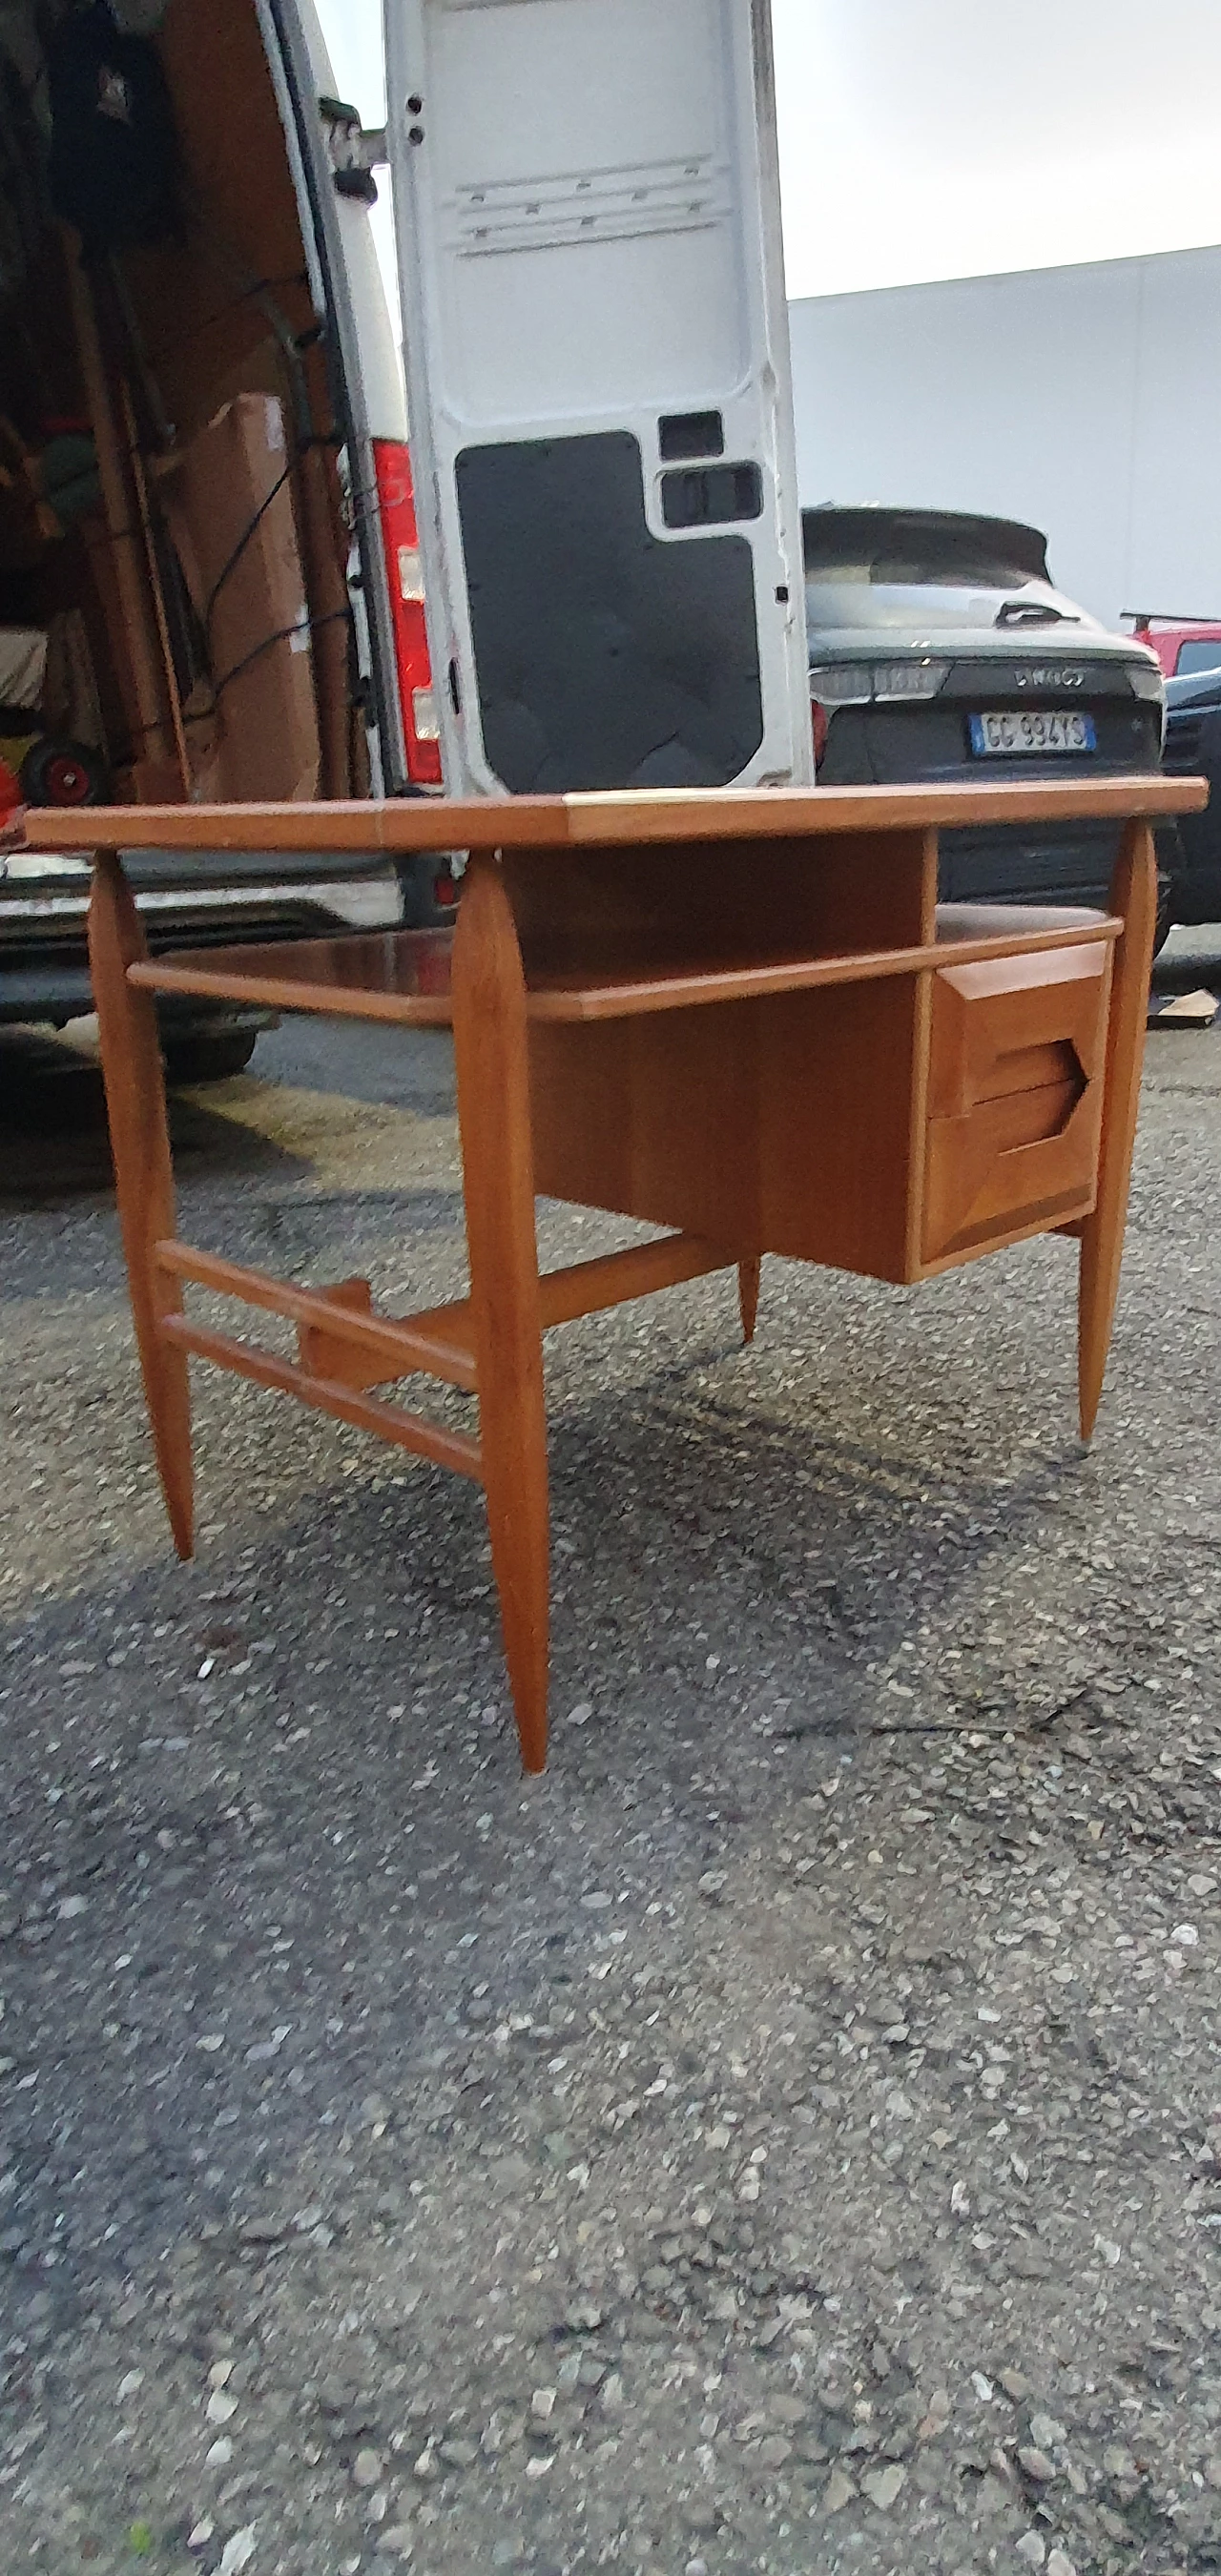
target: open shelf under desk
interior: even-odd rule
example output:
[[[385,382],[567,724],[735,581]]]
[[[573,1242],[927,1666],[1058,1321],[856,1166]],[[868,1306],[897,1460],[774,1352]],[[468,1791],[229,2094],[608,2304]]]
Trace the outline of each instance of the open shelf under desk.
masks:
[[[1085,941],[1111,941],[1123,930],[1119,919],[1094,913],[1034,930],[1028,924],[1005,934],[990,929],[974,937],[954,933],[929,944],[821,953],[782,946],[747,957],[685,952],[617,959],[600,968],[590,963],[529,962],[527,968],[527,1011],[532,1020],[573,1022],[612,1019],[851,983],[870,983],[944,966],[1080,946]],[[1039,920],[1050,925],[1055,916],[1045,914]]]
[[[600,1021],[914,974],[942,967],[1116,940],[1124,927],[1118,918],[1097,913],[1055,914],[1021,915],[1013,931],[962,935],[968,924],[946,927],[943,915],[935,944],[819,954],[779,946],[747,956],[678,951],[621,954],[603,961],[527,960],[527,1014],[532,1020],[558,1022]],[[214,951],[206,958],[173,956],[141,962],[128,969],[130,982],[146,989],[246,1001],[272,1008],[440,1027],[451,1020],[450,973],[451,933],[398,932]]]
[[[355,933],[329,939],[266,943],[164,955],[131,965],[128,982],[148,990],[246,1002],[278,1010],[342,1016],[417,1026],[448,1026],[452,1018],[450,975],[453,932],[446,930]]]

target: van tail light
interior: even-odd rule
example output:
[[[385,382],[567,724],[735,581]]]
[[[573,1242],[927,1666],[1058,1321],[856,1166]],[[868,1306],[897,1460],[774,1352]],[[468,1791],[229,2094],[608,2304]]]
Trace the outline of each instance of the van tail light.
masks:
[[[826,748],[828,725],[828,711],[818,700],[812,700],[811,706],[815,765],[816,773],[821,767]]]
[[[412,726],[416,739],[421,746],[439,743],[440,735],[439,717],[434,692],[429,688],[414,688],[411,700],[411,714]]]
[[[424,593],[408,447],[401,441],[373,440],[379,509],[390,588],[399,687],[409,779],[417,786],[441,786],[442,774],[439,732],[425,622]]]

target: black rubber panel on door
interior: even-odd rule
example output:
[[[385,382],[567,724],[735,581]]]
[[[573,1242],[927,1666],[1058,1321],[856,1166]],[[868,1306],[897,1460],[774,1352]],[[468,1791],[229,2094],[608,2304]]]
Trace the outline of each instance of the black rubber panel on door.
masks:
[[[726,533],[665,543],[646,526],[640,443],[628,432],[467,448],[457,457],[456,477],[483,738],[487,760],[505,787],[515,793],[727,784],[741,774],[763,740],[763,723],[752,551],[746,538]]]
[[[760,517],[763,507],[762,474],[757,464],[750,462],[665,472],[661,478],[662,514],[666,527],[674,529],[714,525]]]

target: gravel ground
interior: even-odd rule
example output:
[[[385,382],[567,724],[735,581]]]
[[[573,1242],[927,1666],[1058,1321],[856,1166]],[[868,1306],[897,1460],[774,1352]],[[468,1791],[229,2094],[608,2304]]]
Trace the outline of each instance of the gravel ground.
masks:
[[[514,1759],[478,1493],[228,1379],[199,1381],[199,1560],[173,1563],[144,1438],[91,1063],[14,1036],[3,1044],[3,1845],[0,1880],[0,2565],[12,2570],[346,2576],[405,2563],[422,2576],[614,2568],[650,2576],[1045,2569],[1047,2576],[1221,2570],[1218,1548],[1221,1034],[1153,1033],[1122,1306],[1098,1436],[1088,1457],[1074,1438],[1071,1247],[1045,1241],[910,1294],[767,1263],[757,1345],[742,1353],[727,1279],[568,1328],[548,1344],[554,1490],[555,1734],[549,1774],[524,1784]],[[432,1302],[461,1284],[462,1239],[446,1042],[298,1026],[263,1040],[252,1077],[175,1101],[185,1231],[316,1280],[367,1270],[380,1294]],[[544,1208],[546,1259],[599,1251],[631,1230]],[[1175,940],[1170,979],[1221,977],[1218,937]]]

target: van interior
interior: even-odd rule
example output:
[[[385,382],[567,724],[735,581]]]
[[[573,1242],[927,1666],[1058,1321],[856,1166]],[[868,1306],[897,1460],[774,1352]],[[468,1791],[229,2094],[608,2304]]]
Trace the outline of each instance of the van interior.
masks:
[[[314,799],[367,793],[368,758],[351,665],[346,529],[327,352],[313,305],[292,166],[254,0],[0,0],[0,804]]]

